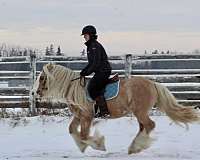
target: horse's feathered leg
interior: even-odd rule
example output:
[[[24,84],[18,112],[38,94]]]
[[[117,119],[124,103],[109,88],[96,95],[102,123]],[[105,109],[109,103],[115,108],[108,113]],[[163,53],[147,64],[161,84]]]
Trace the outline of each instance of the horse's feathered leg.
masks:
[[[83,115],[79,116],[81,117],[80,120],[80,124],[81,128],[80,135],[82,140],[87,140],[90,132],[91,122],[92,124],[92,118],[90,117],[86,117]]]
[[[128,151],[128,154],[137,153],[143,150],[144,149],[148,149],[146,148],[150,147],[150,145],[152,141],[152,139],[149,135],[151,131],[155,128],[155,124],[149,117],[147,113],[145,116],[145,114],[140,115],[136,114],[136,119],[137,117],[140,128],[139,131],[137,135],[131,144]]]
[[[84,140],[84,142],[92,147],[93,149],[102,151],[106,151],[105,144],[105,140],[104,136],[101,136],[98,132],[97,130],[96,130],[93,136],[89,136],[87,140]]]
[[[128,152],[128,154],[137,153],[143,150],[144,149],[148,149],[146,148],[150,147],[151,142],[152,140],[147,132],[146,127],[145,129],[141,123],[138,125],[140,125],[140,129],[137,135],[129,147]]]
[[[86,149],[88,145],[88,144],[82,142],[80,135],[80,133],[78,131],[78,127],[80,124],[80,119],[78,119],[78,118],[74,116],[69,126],[69,132],[73,138],[75,142],[79,148],[81,152],[84,152]]]
[[[96,130],[93,136],[89,136],[90,130],[92,119],[92,118],[81,116],[81,136],[82,142],[86,143],[87,144],[93,148],[94,149],[103,151],[107,150],[105,149],[104,140],[104,136],[101,136]]]

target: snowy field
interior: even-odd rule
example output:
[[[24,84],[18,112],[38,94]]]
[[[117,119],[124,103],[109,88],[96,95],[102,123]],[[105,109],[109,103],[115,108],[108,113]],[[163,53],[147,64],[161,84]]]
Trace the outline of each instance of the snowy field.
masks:
[[[68,132],[69,119],[61,117],[40,117],[28,118],[17,121],[9,119],[0,119],[0,160],[180,160],[200,160],[200,125],[195,124],[190,126],[189,130],[175,125],[165,116],[153,116],[152,118],[155,120],[157,125],[152,134],[155,140],[150,148],[138,154],[127,155],[127,151],[128,147],[136,133],[138,129],[138,125],[134,118],[123,118],[112,120],[103,120],[95,126],[100,132],[100,133],[105,135],[107,152],[98,151],[88,148],[84,154],[79,152],[79,151]]]

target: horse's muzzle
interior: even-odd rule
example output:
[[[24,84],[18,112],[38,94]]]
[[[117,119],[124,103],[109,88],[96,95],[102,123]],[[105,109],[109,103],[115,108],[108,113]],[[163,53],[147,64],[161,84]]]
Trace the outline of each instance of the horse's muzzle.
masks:
[[[42,91],[39,89],[37,89],[36,94],[40,96],[41,98],[42,96]]]

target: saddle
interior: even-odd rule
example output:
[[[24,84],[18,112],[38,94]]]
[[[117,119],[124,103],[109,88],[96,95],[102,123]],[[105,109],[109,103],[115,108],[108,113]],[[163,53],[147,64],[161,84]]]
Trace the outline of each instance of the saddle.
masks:
[[[99,117],[104,117],[105,115],[109,115],[109,113],[107,107],[106,100],[109,100],[114,98],[117,97],[117,96],[119,92],[119,87],[120,81],[119,76],[120,75],[116,74],[114,75],[110,78],[109,78],[106,86],[104,90],[103,89],[104,95],[104,101],[101,97],[101,103],[99,100],[100,105],[99,107],[99,104],[95,105],[94,106],[94,114],[96,118]],[[94,102],[94,100],[92,100],[92,99],[89,95],[88,90],[86,90],[86,94],[87,98],[90,102]]]
[[[113,75],[111,78],[109,78],[106,86],[103,92],[104,92],[104,96],[106,100],[109,100],[114,98],[118,95],[119,91],[120,79],[118,74]],[[86,86],[86,95],[87,99],[91,102],[94,102],[94,100],[92,100],[92,99],[89,95],[89,93],[87,89],[87,86],[89,82],[88,82]]]
[[[108,83],[109,84],[114,83],[118,81],[119,81],[119,74],[117,72],[113,77],[109,78]]]

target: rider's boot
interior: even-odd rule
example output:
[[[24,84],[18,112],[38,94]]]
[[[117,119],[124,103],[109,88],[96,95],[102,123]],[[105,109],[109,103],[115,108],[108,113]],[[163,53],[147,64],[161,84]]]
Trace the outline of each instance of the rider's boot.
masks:
[[[94,100],[96,101],[95,108],[95,113],[94,117],[97,118],[99,117],[104,118],[109,116],[110,115],[107,105],[105,98],[102,94],[101,96],[99,96]]]

